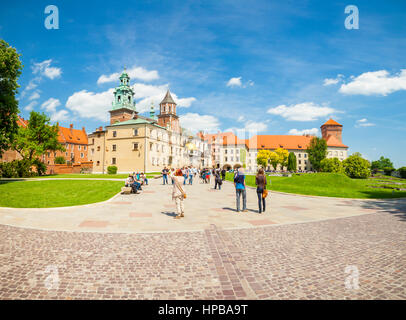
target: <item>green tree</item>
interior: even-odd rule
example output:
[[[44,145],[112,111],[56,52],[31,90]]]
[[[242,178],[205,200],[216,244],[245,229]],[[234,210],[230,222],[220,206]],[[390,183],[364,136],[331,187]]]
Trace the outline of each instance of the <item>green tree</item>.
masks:
[[[343,161],[343,163],[345,174],[351,178],[357,178],[364,179],[368,178],[371,174],[370,166],[370,162],[367,160],[362,158],[362,157],[353,154]]]
[[[321,161],[326,158],[327,154],[327,144],[325,140],[321,138],[317,137],[313,137],[311,141],[307,150],[309,160],[315,170],[318,171],[320,170]]]
[[[55,158],[54,163],[57,164],[64,164],[66,163],[66,159],[62,156],[59,156]]]
[[[289,171],[297,171],[297,160],[295,154],[292,152],[289,153],[287,169]]]
[[[63,145],[58,142],[58,132],[59,130],[57,125],[50,125],[50,119],[43,113],[38,113],[34,111],[31,111],[29,121],[27,127],[19,127],[18,131],[12,146],[22,157],[25,160],[29,161],[32,165],[36,165],[37,169],[43,170],[43,166],[38,163],[40,157],[48,151],[65,151]]]
[[[270,152],[269,150],[259,150],[257,156],[257,163],[258,165],[264,167],[262,168],[266,168],[268,164]]]
[[[270,152],[269,160],[275,171],[276,169],[277,171],[277,167],[280,162],[279,155],[275,152]]]
[[[344,168],[342,162],[337,158],[325,158],[327,159],[323,159],[320,163],[321,167],[319,168],[324,172],[338,173],[342,173],[344,172]]]
[[[279,164],[281,165],[282,171],[284,167],[287,167],[288,163],[289,152],[285,149],[281,148],[277,148],[275,151],[279,158]]]
[[[22,65],[20,59],[20,54],[6,42],[4,40],[0,40],[0,157],[5,150],[9,149],[12,142],[17,132],[18,127],[17,122],[18,106],[18,102],[15,97],[18,92],[19,85],[18,85],[17,80],[21,73]]]
[[[393,164],[389,158],[384,158],[386,157],[381,156],[379,160],[373,161],[371,164],[371,169],[374,170],[384,170],[384,168],[394,168],[393,165]]]

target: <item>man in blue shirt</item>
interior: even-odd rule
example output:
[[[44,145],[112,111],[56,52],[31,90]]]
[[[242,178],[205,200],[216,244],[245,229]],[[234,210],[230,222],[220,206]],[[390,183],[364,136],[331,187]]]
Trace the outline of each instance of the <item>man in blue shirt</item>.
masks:
[[[234,178],[234,183],[236,190],[236,198],[237,212],[240,212],[240,200],[242,194],[243,202],[243,208],[242,212],[247,212],[246,205],[246,194],[245,177],[243,168],[239,168]]]

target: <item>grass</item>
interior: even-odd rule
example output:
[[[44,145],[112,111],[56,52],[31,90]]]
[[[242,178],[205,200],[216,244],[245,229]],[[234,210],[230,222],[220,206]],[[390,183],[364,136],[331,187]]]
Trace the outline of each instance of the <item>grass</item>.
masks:
[[[314,174],[307,174],[299,176],[285,177],[267,177],[268,182],[267,189],[282,192],[309,195],[332,197],[350,198],[371,199],[393,198],[406,197],[406,191],[399,191],[395,190],[392,194],[392,189],[382,189],[372,188],[367,185],[379,185],[372,179],[352,179],[342,174],[322,173],[316,173]],[[246,178],[246,185],[255,187],[255,176],[249,174]],[[232,181],[233,175],[227,174],[226,180]]]
[[[108,179],[124,179],[128,177],[128,174],[50,174],[52,175],[35,176],[32,178],[88,178],[101,179],[99,178]],[[156,176],[156,174],[154,173],[149,173],[145,176],[147,176],[147,178],[152,178]]]
[[[46,180],[42,181],[0,181],[0,207],[28,208],[45,208],[71,206],[88,204],[107,200],[119,192],[123,184],[121,181],[92,181],[88,180],[84,181],[76,180]]]

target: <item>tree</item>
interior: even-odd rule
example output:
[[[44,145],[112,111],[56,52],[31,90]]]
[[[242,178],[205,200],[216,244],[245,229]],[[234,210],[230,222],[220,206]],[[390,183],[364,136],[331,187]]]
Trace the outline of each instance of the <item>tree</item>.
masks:
[[[320,170],[320,162],[327,157],[327,144],[325,140],[321,138],[317,137],[313,137],[311,141],[307,150],[309,160],[315,170],[318,171]]]
[[[18,106],[18,102],[15,97],[18,92],[19,85],[18,85],[17,80],[21,73],[22,65],[20,59],[20,54],[6,42],[4,40],[0,40],[0,156],[10,147],[18,128],[17,122]]]
[[[382,155],[379,160],[373,161],[371,164],[371,169],[374,170],[384,170],[384,168],[393,168],[393,164],[390,160],[389,158],[384,158]]]
[[[320,163],[321,167],[321,170],[324,172],[337,173],[342,173],[344,172],[344,168],[342,162],[337,158],[325,158],[327,159],[323,159]]]
[[[357,178],[364,179],[368,178],[371,174],[370,166],[370,162],[367,160],[362,158],[362,157],[353,154],[343,161],[343,163],[345,174],[351,178]]]
[[[59,156],[55,158],[54,163],[57,164],[65,164],[66,162],[65,158],[63,156]]]
[[[58,132],[59,130],[57,125],[50,125],[50,119],[43,113],[38,113],[34,111],[31,111],[29,121],[27,127],[19,127],[14,141],[12,145],[13,149],[20,153],[23,159],[34,165],[35,164],[43,172],[43,167],[37,163],[39,158],[48,151],[65,151],[63,145],[58,142]]]
[[[268,150],[259,150],[257,156],[257,164],[263,167],[264,168],[266,168],[268,164],[270,151]]]
[[[287,169],[288,171],[292,171],[296,172],[297,170],[297,160],[295,154],[292,152],[289,153]]]
[[[285,149],[281,148],[277,148],[275,151],[279,158],[279,164],[281,164],[281,165],[282,171],[284,167],[287,167],[288,162],[289,152]]]
[[[276,169],[277,171],[277,167],[280,162],[280,160],[278,154],[275,152],[270,152],[269,160],[275,171]]]

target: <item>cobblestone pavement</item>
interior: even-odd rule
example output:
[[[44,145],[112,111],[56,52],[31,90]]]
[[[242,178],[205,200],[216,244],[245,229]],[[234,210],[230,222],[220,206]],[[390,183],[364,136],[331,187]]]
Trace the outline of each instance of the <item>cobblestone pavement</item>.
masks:
[[[142,193],[137,195],[118,195],[105,202],[82,206],[59,208],[31,209],[11,208],[0,208],[0,224],[12,226],[46,230],[65,231],[123,233],[164,232],[173,231],[204,231],[213,224],[223,229],[242,228],[254,228],[278,224],[285,224],[314,221],[361,215],[369,213],[406,211],[406,198],[395,200],[360,200],[320,197],[313,197],[271,192],[267,199],[267,211],[259,215],[257,211],[258,207],[256,191],[252,188],[247,189],[247,213],[235,213],[236,202],[234,186],[228,182],[223,183],[222,190],[214,190],[213,185],[199,183],[196,178],[194,184],[184,186],[187,196],[185,203],[185,219],[175,220],[175,204],[171,197],[172,185],[162,185],[161,179],[150,179],[150,185],[143,187]]]
[[[406,299],[406,228],[405,211],[376,213],[314,222],[266,226],[234,230],[228,230],[214,224],[201,231],[133,234],[49,231],[22,228],[0,225],[0,299],[267,299]],[[347,289],[344,282],[354,275],[357,268],[359,276],[358,289],[352,281],[353,289]]]

